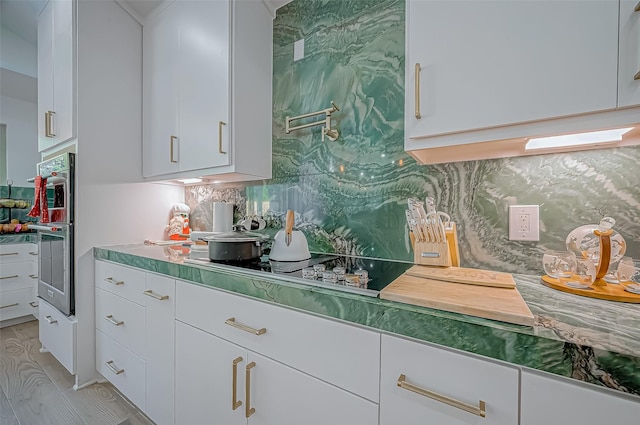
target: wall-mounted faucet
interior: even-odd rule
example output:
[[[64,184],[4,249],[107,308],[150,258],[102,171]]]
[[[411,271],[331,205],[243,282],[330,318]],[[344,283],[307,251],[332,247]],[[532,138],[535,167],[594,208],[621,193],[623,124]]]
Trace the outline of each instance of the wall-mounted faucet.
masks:
[[[339,137],[339,133],[337,129],[331,129],[331,115],[332,113],[340,110],[332,100],[331,102],[332,107],[316,112],[306,114],[294,117],[286,117],[285,131],[287,135],[292,131],[311,127],[319,125],[324,125],[322,133],[322,141],[324,141],[325,135],[331,141],[335,141]],[[310,117],[320,115],[325,113],[325,119],[323,120],[313,122],[292,127],[291,124],[292,121]]]

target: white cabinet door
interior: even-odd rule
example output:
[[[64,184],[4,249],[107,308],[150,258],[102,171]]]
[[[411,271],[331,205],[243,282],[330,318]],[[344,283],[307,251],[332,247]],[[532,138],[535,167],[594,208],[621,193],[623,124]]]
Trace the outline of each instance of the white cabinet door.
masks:
[[[405,122],[407,151],[424,145],[410,138],[426,137],[616,108],[617,87],[618,3],[614,1],[571,2],[567,1],[415,1],[407,1],[407,40]],[[416,89],[418,85],[421,119],[416,118]],[[419,84],[416,83],[416,64],[420,64]]]
[[[378,405],[263,356],[249,352],[249,370],[244,369],[246,382],[250,384],[248,400],[246,396],[244,402],[249,404],[248,408],[256,410],[249,418],[249,425],[357,425],[378,425]]]
[[[168,277],[146,273],[145,306],[146,316],[146,414],[158,425],[168,425],[174,423],[174,381],[175,335],[175,280]]]
[[[381,368],[380,425],[422,425],[427,423],[453,425],[518,425],[519,372],[517,368],[504,366],[477,358],[391,336],[382,335]],[[475,411],[475,414],[455,406],[461,403]],[[477,415],[484,401],[485,418]],[[433,399],[435,393],[448,399]],[[399,381],[404,381],[403,387],[399,387]]]
[[[76,374],[76,332],[77,320],[68,318],[44,300],[39,299],[39,338],[44,348],[50,351],[53,356],[72,374]]]
[[[561,424],[601,425],[606,423],[615,424],[632,424],[637,423],[640,416],[640,398],[636,397],[619,395],[612,391],[595,387],[591,388],[586,384],[573,383],[566,380],[544,376],[524,370],[522,374],[521,395],[521,425]]]
[[[47,2],[38,19],[37,45],[38,59],[38,151],[42,151],[54,143],[53,139],[47,135],[46,122],[48,118],[48,113],[54,109],[53,102],[53,2]]]
[[[229,164],[231,146],[229,142],[229,31],[230,1],[226,1],[176,3],[182,8],[180,15],[180,58],[178,62],[180,130],[180,170],[193,170],[219,166]]]
[[[639,4],[636,0],[620,0],[620,7],[619,38],[619,62],[618,101],[618,106],[622,107],[640,105],[640,9],[636,10]]]
[[[180,142],[178,124],[178,109],[179,99],[178,94],[179,28],[178,24],[180,17],[178,3],[173,3],[162,14],[152,21],[144,25],[143,36],[143,176],[151,176],[171,173],[179,171],[179,148]]]
[[[214,424],[235,425],[246,424],[245,411],[245,385],[244,372],[247,361],[247,353],[244,349],[176,320],[176,354],[175,387],[176,424]],[[243,402],[234,409],[232,404],[234,400]],[[234,398],[234,373],[235,372],[236,392]],[[236,364],[234,369],[234,362],[237,358]]]

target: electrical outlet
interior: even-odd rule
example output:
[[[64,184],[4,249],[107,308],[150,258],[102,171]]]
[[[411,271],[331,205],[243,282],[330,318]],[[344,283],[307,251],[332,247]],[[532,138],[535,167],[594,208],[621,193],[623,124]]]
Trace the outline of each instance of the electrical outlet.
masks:
[[[509,240],[526,241],[539,241],[539,205],[516,205],[514,206],[509,206]]]

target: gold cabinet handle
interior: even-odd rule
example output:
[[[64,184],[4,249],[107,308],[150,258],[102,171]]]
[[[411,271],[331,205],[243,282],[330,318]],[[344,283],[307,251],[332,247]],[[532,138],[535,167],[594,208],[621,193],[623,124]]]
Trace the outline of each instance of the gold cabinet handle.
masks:
[[[105,315],[105,320],[106,320],[116,326],[120,326],[120,325],[124,324],[124,321],[118,321],[113,318],[113,315],[107,315],[106,317]]]
[[[421,119],[420,104],[420,79],[421,67],[420,63],[416,63],[415,68],[415,115],[416,119]]]
[[[56,324],[57,322],[57,320],[53,320],[51,316],[49,315],[47,316],[45,316],[45,320],[50,324]]]
[[[147,290],[143,292],[143,294],[151,297],[158,300],[165,300],[169,299],[169,296],[167,295],[160,295],[154,294],[152,290]]]
[[[103,279],[107,282],[117,286],[119,285],[123,285],[124,283],[124,281],[118,281],[116,280],[111,277]]]
[[[178,139],[177,138],[176,136],[170,136],[170,162],[175,163],[179,162],[178,161],[174,159],[174,140]]]
[[[44,115],[44,136],[46,137],[50,137],[49,134],[49,113],[47,110]]]
[[[29,277],[33,279],[37,279],[38,277],[38,275],[30,274]]]
[[[262,335],[266,333],[266,328],[256,329],[240,324],[236,322],[234,317],[232,317],[226,320],[225,319],[225,324],[229,325],[238,329],[257,335]]]
[[[10,275],[12,276],[0,277],[0,280],[9,279],[17,278],[20,276],[16,275]]]
[[[486,417],[485,402],[481,400],[479,402],[479,406],[477,407],[428,390],[427,390],[406,382],[406,376],[402,374],[398,377],[397,386],[401,388],[446,404],[484,418]]]
[[[39,254],[36,252],[29,252],[29,255],[36,256]]]
[[[640,2],[637,2],[639,3],[635,6],[634,11],[636,12],[640,12]]]
[[[244,360],[242,357],[235,358],[232,363],[232,410],[236,410],[238,408],[242,405],[242,401],[237,400],[237,364]]]
[[[34,302],[29,302],[29,304],[32,308],[36,308],[38,307],[38,303]]]
[[[108,361],[107,363],[106,361],[106,366],[116,375],[118,375],[124,373],[125,370],[123,369],[119,369],[115,366],[113,361]]]
[[[255,413],[255,408],[251,408],[250,397],[250,389],[251,385],[250,372],[252,368],[256,366],[256,362],[250,362],[246,367],[245,398],[246,400],[245,415],[247,419]]]
[[[219,153],[224,154],[228,153],[224,151],[223,150],[222,145],[223,141],[222,138],[223,126],[227,124],[226,123],[222,121],[219,121]]]
[[[635,74],[634,79],[635,80],[640,80],[640,71],[637,71],[639,72]]]
[[[46,136],[49,137],[55,137],[56,135],[54,131],[54,121],[53,121],[55,113],[54,111],[48,111],[48,116],[46,128],[47,133]]]
[[[0,306],[0,309],[8,308],[12,307],[17,306],[20,304],[18,303],[15,303],[7,305],[3,306]]]
[[[18,252],[12,252],[10,253],[6,253],[0,254],[0,256],[5,256],[18,255]]]

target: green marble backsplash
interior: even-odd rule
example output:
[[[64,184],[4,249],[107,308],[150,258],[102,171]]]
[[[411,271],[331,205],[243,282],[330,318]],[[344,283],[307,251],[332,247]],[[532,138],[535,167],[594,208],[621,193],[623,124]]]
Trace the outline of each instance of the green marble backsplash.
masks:
[[[606,215],[616,218],[616,229],[625,237],[628,245],[627,255],[640,258],[640,189],[639,180],[640,147],[631,147],[563,154],[421,166],[404,152],[404,24],[405,2],[401,0],[295,0],[279,9],[274,23],[273,116],[273,179],[246,185],[228,186],[195,186],[186,188],[186,201],[192,208],[191,225],[195,228],[211,230],[211,202],[225,200],[236,204],[236,218],[256,214],[267,219],[269,233],[274,234],[280,228],[286,209],[296,210],[296,226],[306,233],[312,250],[412,261],[412,256],[404,214],[407,198],[433,196],[439,210],[449,213],[458,226],[462,265],[521,273],[541,274],[540,260],[545,248],[562,248],[567,234],[577,226],[597,222]],[[540,204],[540,242],[517,242],[508,240],[508,206],[515,204]],[[341,109],[332,115],[333,125],[341,133],[337,141],[321,140],[321,126],[285,134],[285,118],[329,108],[332,100]],[[293,42],[305,39],[305,58],[293,61]]]
[[[22,209],[12,208],[9,212],[9,208],[0,208],[0,223],[3,223],[9,220],[9,215],[13,219],[17,219],[21,222],[32,221],[36,221],[35,219],[27,216],[27,214],[30,210],[30,207]],[[34,188],[22,187],[17,187],[11,186],[11,199],[18,199],[28,201],[30,206],[33,202],[34,196]],[[0,186],[0,198],[9,198],[9,186]]]

